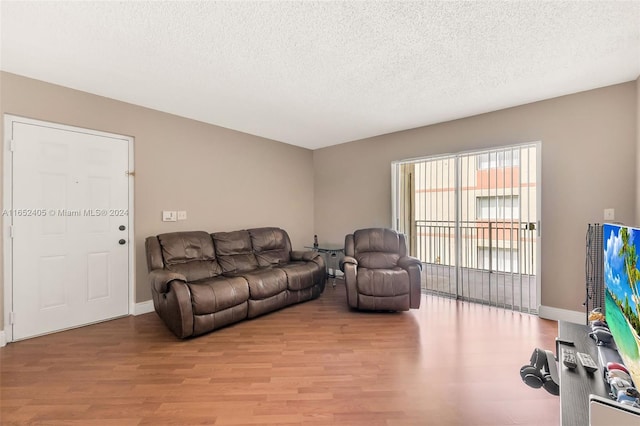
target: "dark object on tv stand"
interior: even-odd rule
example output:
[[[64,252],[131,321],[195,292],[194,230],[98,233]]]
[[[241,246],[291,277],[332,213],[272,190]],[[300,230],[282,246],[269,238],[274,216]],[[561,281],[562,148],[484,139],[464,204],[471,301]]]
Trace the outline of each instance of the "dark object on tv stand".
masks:
[[[586,309],[587,323],[589,313],[599,307],[604,315],[605,296],[604,291],[603,243],[603,226],[598,223],[594,224],[588,224],[586,235],[586,248],[585,271],[586,293],[586,299],[584,303]]]
[[[598,359],[599,366],[602,372],[603,380],[605,379],[606,371],[606,367],[609,362],[624,364],[614,344],[610,345],[598,345],[597,347],[598,357],[593,360]]]

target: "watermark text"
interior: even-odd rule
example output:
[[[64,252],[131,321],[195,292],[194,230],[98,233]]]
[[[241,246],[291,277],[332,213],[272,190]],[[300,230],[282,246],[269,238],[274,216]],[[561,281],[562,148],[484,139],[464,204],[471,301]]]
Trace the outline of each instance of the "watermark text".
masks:
[[[6,209],[2,210],[2,216],[5,217],[121,217],[128,216],[128,209],[52,209],[31,209],[25,208],[23,209]]]

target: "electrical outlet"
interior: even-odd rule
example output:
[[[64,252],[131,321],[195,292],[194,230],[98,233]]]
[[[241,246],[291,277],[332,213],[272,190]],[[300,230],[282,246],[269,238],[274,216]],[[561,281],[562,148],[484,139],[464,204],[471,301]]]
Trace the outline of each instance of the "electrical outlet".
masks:
[[[178,211],[177,214],[177,220],[186,220],[187,218],[187,212],[185,211]]]
[[[614,221],[615,219],[615,210],[612,208],[606,208],[608,209],[604,209],[604,220],[607,221]]]
[[[176,211],[163,211],[162,214],[162,221],[165,222],[174,222],[177,220],[177,216]]]

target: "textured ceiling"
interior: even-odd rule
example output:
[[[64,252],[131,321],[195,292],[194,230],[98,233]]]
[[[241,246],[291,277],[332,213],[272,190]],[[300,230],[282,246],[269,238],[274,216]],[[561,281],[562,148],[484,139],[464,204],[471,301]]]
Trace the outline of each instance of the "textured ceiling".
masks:
[[[422,126],[636,79],[640,73],[640,1],[554,2],[523,1],[325,2],[28,2],[1,1],[1,69],[7,71],[303,147],[313,149],[382,134]]]

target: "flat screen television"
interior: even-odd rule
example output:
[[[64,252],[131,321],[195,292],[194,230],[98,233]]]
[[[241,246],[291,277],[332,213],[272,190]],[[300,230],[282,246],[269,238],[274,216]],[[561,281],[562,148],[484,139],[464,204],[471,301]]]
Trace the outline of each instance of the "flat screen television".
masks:
[[[611,224],[604,224],[603,228],[605,309],[606,321],[613,337],[619,353],[632,378],[636,387],[640,387],[640,321],[639,317],[640,299],[640,228]]]

